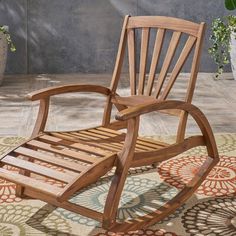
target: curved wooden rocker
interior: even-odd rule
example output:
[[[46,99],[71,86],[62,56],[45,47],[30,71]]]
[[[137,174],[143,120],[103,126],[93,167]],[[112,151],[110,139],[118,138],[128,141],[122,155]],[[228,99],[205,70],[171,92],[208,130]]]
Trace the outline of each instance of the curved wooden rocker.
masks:
[[[102,222],[103,228],[115,231],[125,231],[134,230],[145,227],[161,220],[170,214],[190,197],[203,181],[211,170],[218,163],[218,152],[211,128],[204,114],[195,106],[191,104],[198,70],[200,54],[203,39],[204,23],[199,24],[175,18],[154,16],[134,17],[126,16],[124,22],[115,66],[110,88],[93,85],[69,85],[43,89],[28,95],[31,100],[40,100],[40,106],[37,121],[31,138],[1,158],[0,177],[13,182],[17,184],[17,196],[29,196],[69,210]],[[152,164],[166,160],[197,146],[206,146],[208,155],[204,163],[191,181],[171,200],[152,213],[132,220],[126,220],[122,223],[116,222],[116,215],[121,195],[128,172],[131,167],[138,167]],[[91,92],[103,94],[107,97],[103,120],[101,126],[84,130],[67,132],[48,132],[44,130],[48,115],[50,96],[70,92]],[[139,120],[141,115],[154,111],[164,112],[168,114],[178,116],[180,120],[177,136],[176,143],[169,144],[145,138],[138,137]],[[94,182],[114,167],[116,168],[108,194],[103,213],[74,204],[68,201],[74,193]],[[184,101],[167,100],[168,95],[178,76],[185,62],[193,49],[192,68]],[[119,97],[116,93],[124,57],[127,41],[128,48],[131,97]],[[155,83],[157,65],[159,61],[166,31],[173,31],[159,75]],[[188,115],[192,116],[203,134],[185,138],[185,132]],[[150,32],[151,27],[157,30],[148,77],[146,80],[146,67],[148,55]],[[136,79],[136,59],[135,34],[136,30],[141,30],[141,41],[139,78]],[[174,56],[182,34],[187,35],[187,40],[168,77],[167,73],[174,60]],[[58,181],[60,185],[55,186],[36,178],[34,174]],[[114,104],[119,111],[115,121],[111,122],[111,111]],[[19,173],[12,172],[4,168],[4,165],[10,165],[20,169]],[[45,163],[62,168],[64,172],[47,167]],[[126,133],[119,132],[124,128],[128,129]],[[135,81],[139,82],[137,87]]]

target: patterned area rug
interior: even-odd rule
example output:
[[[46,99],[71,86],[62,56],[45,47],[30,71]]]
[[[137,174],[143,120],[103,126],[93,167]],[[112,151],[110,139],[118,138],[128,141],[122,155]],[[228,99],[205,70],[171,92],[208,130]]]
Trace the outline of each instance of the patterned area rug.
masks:
[[[189,199],[187,203],[180,208],[173,214],[148,229],[124,234],[116,234],[102,230],[98,222],[74,213],[58,208],[57,209],[41,201],[37,200],[22,199],[15,197],[15,185],[0,179],[0,236],[16,236],[20,235],[33,236],[53,235],[82,236],[90,235],[103,236],[127,235],[136,236],[150,236],[154,235],[175,236],[195,235],[200,236],[204,235],[213,236],[236,236],[236,134],[222,134],[216,136],[218,146],[220,154],[220,161],[217,167],[214,168],[195,194]],[[175,158],[160,164],[157,169],[148,167],[131,170],[123,192],[118,215],[119,219],[129,218],[146,213],[163,204],[177,194],[183,186],[196,172],[203,161],[206,154],[204,148],[195,148]],[[100,181],[76,195],[70,201],[102,211],[109,186],[110,180],[109,175]],[[7,137],[9,138],[0,138],[0,154],[4,153],[18,143],[22,141],[22,138]]]

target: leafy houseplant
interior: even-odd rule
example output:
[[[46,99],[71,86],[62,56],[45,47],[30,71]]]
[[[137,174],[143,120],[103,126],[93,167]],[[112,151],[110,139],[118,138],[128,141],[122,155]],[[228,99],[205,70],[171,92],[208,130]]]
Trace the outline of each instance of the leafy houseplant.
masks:
[[[8,26],[0,26],[0,32],[1,32],[5,35],[7,42],[10,47],[10,49],[12,52],[16,51],[15,45],[13,43],[11,37],[9,33]]]
[[[217,72],[215,76],[217,78],[223,73],[224,69],[225,66],[230,63],[230,56],[231,54],[231,63],[235,80],[236,78],[236,65],[234,65],[236,62],[236,58],[232,58],[236,54],[235,49],[236,51],[236,16],[230,15],[229,15],[222,18],[217,18],[213,20],[212,25],[212,33],[210,37],[210,41],[212,42],[212,46],[209,49],[209,53],[213,59],[217,66]],[[225,0],[225,6],[228,10],[232,10],[236,9],[236,0]]]
[[[8,28],[7,26],[0,26],[0,84],[1,84],[3,79],[3,75],[5,70],[7,56],[7,52],[8,46],[10,47],[10,51],[14,52],[16,49],[11,39],[11,37],[9,33]]]

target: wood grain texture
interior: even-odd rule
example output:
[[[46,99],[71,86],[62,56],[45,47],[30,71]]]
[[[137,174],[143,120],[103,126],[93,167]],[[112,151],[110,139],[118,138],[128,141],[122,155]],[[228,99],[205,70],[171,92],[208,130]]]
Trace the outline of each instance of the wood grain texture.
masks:
[[[37,119],[31,136],[33,137],[35,136],[42,131],[43,131],[46,125],[49,109],[49,105],[50,99],[47,97],[45,98],[40,99],[40,104]]]
[[[130,81],[131,95],[135,95],[136,93],[136,55],[135,38],[135,33],[134,29],[130,29],[129,31],[128,29],[128,47],[129,65],[129,69]]]
[[[117,55],[115,64],[113,72],[112,77],[110,88],[112,92],[115,92],[117,88],[118,83],[121,73],[124,57],[126,46],[127,36],[127,32],[126,27],[130,18],[129,14],[128,16],[127,14],[124,19],[123,25],[120,38]]]
[[[162,47],[164,39],[165,33],[165,29],[158,29],[156,36],[153,52],[153,54],[151,62],[149,74],[147,87],[146,91],[146,95],[150,96],[152,92],[153,85],[155,77],[156,69],[158,61],[160,57]]]
[[[57,180],[64,182],[68,182],[67,183],[71,181],[73,177],[73,174],[72,176],[66,175],[68,174],[61,173],[52,169],[27,161],[18,158],[12,157],[14,156],[7,155],[0,161],[5,164],[16,167],[21,169],[28,170],[33,173],[41,175],[52,179]]]
[[[1,178],[5,179],[9,181],[20,185],[24,187],[27,187],[34,190],[34,191],[43,193],[50,196],[53,196],[54,198],[60,193],[61,189],[57,187],[53,186],[50,185],[34,179],[20,174],[17,174],[11,171],[5,170],[7,169],[0,168],[0,172]]]
[[[188,21],[181,19],[171,17],[161,16],[134,16],[136,17],[131,17],[128,23],[127,28],[142,28],[144,27],[163,28],[175,31],[177,31],[189,34],[194,36],[198,36],[199,24]]]
[[[185,101],[191,103],[193,98],[193,95],[196,83],[198,71],[199,70],[200,58],[203,45],[203,37],[205,30],[205,23],[201,23],[199,27],[198,35],[198,40],[197,40],[194,54],[192,64],[189,83],[186,94]],[[177,140],[180,141],[184,139],[185,132],[187,123],[188,116],[187,115],[185,112],[182,112],[180,119],[180,121],[177,133]]]
[[[182,68],[190,53],[192,48],[193,48],[194,44],[195,44],[196,38],[194,37],[189,36],[189,37],[178,59],[172,72],[168,82],[165,88],[164,89],[163,93],[161,95],[160,100],[165,100],[167,97],[177,78]]]
[[[73,85],[54,86],[56,87],[47,88],[39,90],[35,92],[29,93],[27,96],[27,98],[33,101],[49,97],[54,95],[58,95],[63,93],[80,92],[91,92],[100,93],[105,95],[109,95],[110,94],[110,90],[108,88],[101,86],[97,85],[85,84],[72,84]]]
[[[41,153],[37,151],[28,148],[22,147],[20,147],[15,150],[14,149],[14,153],[31,158],[33,158],[40,161],[60,167],[77,172],[81,172],[88,168],[85,166],[80,165],[76,163],[72,163],[64,160],[60,158],[58,158],[54,156],[46,155],[45,153]],[[70,173],[71,175],[71,172]]]
[[[30,189],[31,188],[26,188],[25,191],[25,195],[29,196],[35,199],[40,199],[40,200],[48,202],[48,203],[58,207],[60,207],[72,212],[83,215],[86,217],[88,217],[101,222],[103,217],[103,214],[94,210],[69,202],[70,201],[59,202],[53,197],[42,192],[36,192]]]
[[[218,152],[213,133],[208,121],[202,111],[191,103],[196,81],[204,28],[204,24],[198,24],[180,19],[168,17],[156,17],[152,16],[138,17],[125,16],[115,66],[110,88],[96,85],[66,85],[43,89],[28,96],[32,100],[41,100],[37,121],[32,138],[13,150],[0,159],[0,177],[17,184],[22,196],[27,195],[97,220],[102,222],[102,226],[115,232],[135,230],[141,227],[146,227],[163,219],[174,211],[186,201],[196,190],[219,160]],[[176,196],[164,205],[150,213],[141,217],[121,223],[115,222],[119,203],[129,169],[133,167],[153,164],[157,162],[164,161],[196,146],[206,146],[208,156],[205,161],[194,176]],[[81,130],[66,131],[62,132],[58,131],[46,132],[45,127],[49,109],[49,96],[72,92],[93,92],[107,96],[101,125]],[[181,111],[178,137],[176,143],[170,144],[148,138],[139,137],[140,116],[155,111],[170,111]],[[68,199],[79,190],[88,186],[104,176],[111,168],[115,168],[105,205],[103,213],[70,203]],[[173,86],[179,73],[191,50],[195,44],[192,69],[186,96],[184,101],[165,100]],[[128,44],[129,65],[130,71],[131,96],[121,98],[116,91],[120,79],[127,40]],[[156,66],[160,56],[165,30],[172,30],[173,34],[159,76],[157,84],[156,97],[150,97],[154,82]],[[157,32],[150,72],[146,94],[145,91],[145,78],[150,28],[160,28]],[[178,59],[163,94],[161,90],[164,83],[182,33],[188,34],[189,38]],[[136,96],[135,37],[134,30],[142,28],[140,71],[138,91]],[[196,135],[185,138],[185,130],[188,114],[194,119],[201,131],[202,135]],[[41,175],[62,182],[62,187],[51,186],[35,178],[31,173]],[[4,169],[4,165],[10,165],[23,169],[19,174]],[[113,104],[119,110],[116,116],[117,122],[111,122],[111,113]],[[42,162],[47,165],[41,166],[35,160]],[[56,169],[45,167],[49,164]],[[121,133],[120,128],[127,128]],[[161,94],[161,99],[155,99]]]
[[[126,27],[129,19],[129,15],[126,15],[124,19],[123,25],[120,38],[116,60],[114,68],[110,85],[110,89],[112,93],[116,93],[115,92],[117,88],[119,79],[121,74],[124,58],[126,46],[127,36]],[[102,123],[104,126],[108,126],[110,122],[111,117],[112,105],[111,100],[111,96],[108,96],[105,106],[103,115],[103,119]]]
[[[139,78],[138,95],[140,95],[144,93],[145,78],[146,74],[146,67],[147,63],[148,49],[149,42],[150,28],[143,28],[142,31],[141,46],[140,53],[141,51],[140,60],[139,74]]]
[[[125,142],[122,150],[119,154],[118,152],[118,157],[116,169],[108,194],[105,205],[104,212],[103,223],[103,227],[108,228],[110,228],[115,222],[115,220],[116,216],[121,195],[124,185],[128,172],[129,169],[132,164],[133,156],[135,149],[135,145],[138,134],[139,122],[139,118],[135,118],[128,121],[127,134],[125,138]]]
[[[179,32],[174,32],[171,39],[166,55],[165,59],[164,60],[163,65],[160,72],[158,79],[157,84],[155,91],[155,95],[153,95],[157,98],[159,97],[161,90],[170,66],[171,62],[173,58],[179,42],[181,35],[181,33]]]

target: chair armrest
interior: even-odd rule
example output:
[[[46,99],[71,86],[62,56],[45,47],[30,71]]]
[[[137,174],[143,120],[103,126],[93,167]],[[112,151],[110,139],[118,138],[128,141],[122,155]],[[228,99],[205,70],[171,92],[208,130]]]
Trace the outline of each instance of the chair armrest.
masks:
[[[54,95],[58,95],[63,93],[78,92],[93,92],[102,94],[107,95],[111,94],[111,90],[110,89],[99,85],[81,84],[70,84],[72,85],[67,85],[51,87],[43,89],[38,90],[34,92],[29,93],[27,96],[27,98],[33,101],[46,98]]]
[[[171,109],[175,109],[184,110],[187,112],[189,112],[190,108],[193,109],[194,105],[185,102],[173,100],[167,100],[165,101],[160,101],[152,102],[148,104],[144,104],[131,107],[121,111],[120,112],[116,114],[116,119],[122,121],[127,120],[131,118],[155,111],[166,110]]]
[[[127,109],[121,111],[116,115],[116,119],[119,120],[123,121],[128,120],[132,118],[137,117],[143,114],[161,110],[176,109],[182,110],[190,114],[193,118],[197,124],[201,131],[204,137],[207,144],[207,147],[209,156],[218,158],[218,154],[216,145],[213,133],[209,123],[207,119],[201,110],[195,106],[190,103],[185,102],[181,101],[171,100],[167,100],[165,101],[157,102],[150,104],[134,106]]]

